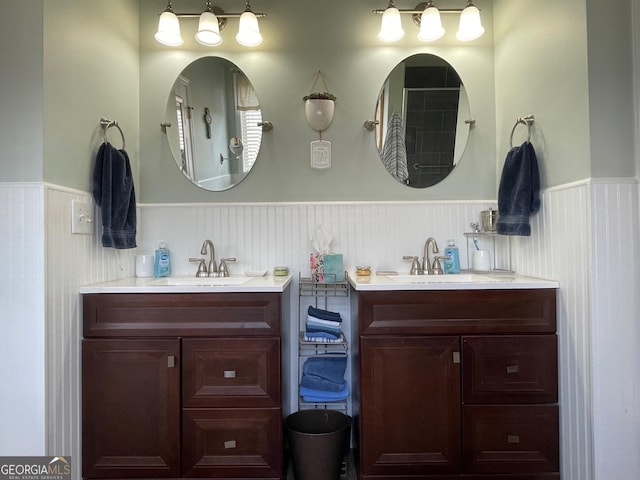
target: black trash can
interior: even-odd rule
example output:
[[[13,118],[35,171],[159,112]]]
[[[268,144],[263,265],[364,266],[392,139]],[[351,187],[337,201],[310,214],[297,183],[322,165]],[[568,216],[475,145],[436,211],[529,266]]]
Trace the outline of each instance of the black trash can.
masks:
[[[350,448],[350,442],[351,420],[349,416],[335,410],[315,409],[295,412],[285,419],[285,428],[291,452],[293,470],[296,480],[339,480],[342,463]]]

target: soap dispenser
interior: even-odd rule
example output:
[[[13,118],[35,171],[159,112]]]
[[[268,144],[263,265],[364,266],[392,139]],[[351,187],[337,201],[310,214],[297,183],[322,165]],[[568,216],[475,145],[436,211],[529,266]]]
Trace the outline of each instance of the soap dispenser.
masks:
[[[170,253],[166,243],[160,242],[158,249],[155,252],[154,277],[169,277],[171,274],[171,270]]]
[[[448,244],[444,251],[446,257],[443,268],[445,274],[455,274],[460,273],[459,251],[453,239],[449,239]]]

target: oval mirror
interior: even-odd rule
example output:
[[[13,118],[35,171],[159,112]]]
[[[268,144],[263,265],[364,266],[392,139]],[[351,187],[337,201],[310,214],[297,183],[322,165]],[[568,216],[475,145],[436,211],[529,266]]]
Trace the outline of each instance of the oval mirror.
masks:
[[[469,104],[465,88],[459,76],[453,67],[440,57],[430,54],[418,54],[409,57],[398,64],[392,71],[381,88],[376,108],[375,119],[377,123],[375,131],[376,144],[384,165],[395,180],[414,188],[425,188],[436,184],[448,176],[458,163],[466,146],[470,125],[464,121],[469,118]]]
[[[171,88],[166,109],[166,122],[170,124],[166,129],[167,138],[177,166],[194,185],[210,191],[221,191],[229,189],[241,182],[253,167],[259,152],[262,136],[262,129],[258,124],[262,122],[262,114],[257,96],[249,79],[236,65],[225,59],[217,57],[204,57],[194,61],[183,70]]]

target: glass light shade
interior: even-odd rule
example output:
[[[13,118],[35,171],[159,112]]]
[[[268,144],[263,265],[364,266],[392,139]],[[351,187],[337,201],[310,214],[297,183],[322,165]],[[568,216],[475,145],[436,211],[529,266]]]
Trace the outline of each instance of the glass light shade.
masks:
[[[461,41],[469,41],[474,40],[482,36],[485,30],[482,25],[478,8],[472,5],[468,5],[462,12],[460,18],[459,29],[456,35],[456,38]]]
[[[239,29],[236,38],[237,42],[241,45],[251,47],[260,45],[264,39],[260,33],[258,21],[254,13],[250,11],[246,11],[242,13],[239,22]]]
[[[444,35],[445,31],[441,22],[440,14],[437,8],[432,6],[425,9],[421,16],[420,30],[417,38],[421,41],[428,42],[438,40]]]
[[[216,46],[222,44],[222,38],[219,31],[219,25],[217,17],[212,12],[205,11],[200,16],[198,30],[195,36],[196,40],[200,43],[207,46]]]
[[[402,26],[401,19],[401,15],[397,8],[390,6],[384,12],[382,17],[381,26],[378,36],[378,40],[389,43],[395,42],[403,38],[405,33]]]
[[[159,43],[169,46],[179,46],[183,44],[183,40],[180,34],[180,28],[178,18],[173,12],[165,11],[160,16],[158,25],[158,29],[154,37]]]

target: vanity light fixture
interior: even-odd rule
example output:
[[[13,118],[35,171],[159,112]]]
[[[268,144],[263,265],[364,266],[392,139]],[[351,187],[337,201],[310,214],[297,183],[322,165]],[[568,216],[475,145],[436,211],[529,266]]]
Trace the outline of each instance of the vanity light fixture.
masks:
[[[430,42],[440,39],[445,33],[440,17],[440,13],[460,13],[460,23],[456,38],[461,41],[470,41],[479,38],[484,32],[481,22],[479,9],[473,5],[473,0],[468,0],[465,9],[438,9],[431,0],[419,4],[413,9],[397,9],[391,0],[386,9],[373,10],[373,14],[383,14],[381,26],[378,38],[382,41],[389,43],[400,40],[404,35],[401,20],[401,14],[411,14],[413,21],[419,28],[418,39],[424,42]]]
[[[390,0],[386,9],[384,10],[380,30],[378,34],[379,40],[388,43],[396,42],[405,36],[405,32],[402,26],[400,11],[395,6],[392,0]]]
[[[160,14],[158,29],[154,37],[159,43],[169,46],[179,46],[183,44],[183,40],[180,34],[180,26],[178,17],[187,18],[198,18],[198,28],[195,38],[200,44],[208,46],[216,46],[222,44],[222,37],[220,33],[226,25],[228,18],[239,18],[239,28],[236,39],[241,45],[251,47],[261,45],[263,38],[259,31],[258,18],[266,17],[266,13],[254,13],[248,0],[246,1],[245,10],[239,13],[227,13],[218,7],[212,5],[210,0],[206,1],[205,10],[201,13],[174,13],[171,0],[168,0],[166,10]]]

